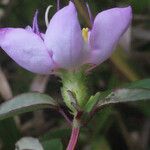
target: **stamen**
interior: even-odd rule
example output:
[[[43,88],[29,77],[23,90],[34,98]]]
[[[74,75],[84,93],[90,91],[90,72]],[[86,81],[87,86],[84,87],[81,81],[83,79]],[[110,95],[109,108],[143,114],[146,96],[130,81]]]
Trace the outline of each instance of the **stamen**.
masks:
[[[83,28],[82,31],[82,36],[85,42],[89,41],[88,40],[88,30],[89,32],[88,28]]]
[[[57,12],[60,8],[60,0],[57,0]]]
[[[89,6],[87,2],[86,5],[88,12],[91,24],[93,25],[93,17]]]
[[[48,28],[49,21],[48,16],[50,8],[54,7],[51,5],[49,5],[46,10],[45,15],[45,23]]]

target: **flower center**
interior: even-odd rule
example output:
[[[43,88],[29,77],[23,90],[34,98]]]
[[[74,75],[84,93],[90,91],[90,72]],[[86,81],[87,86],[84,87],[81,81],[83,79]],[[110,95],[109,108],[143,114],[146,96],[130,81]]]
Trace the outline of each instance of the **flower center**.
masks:
[[[82,31],[82,36],[85,42],[89,41],[88,40],[88,33],[89,29],[87,28],[83,28]]]

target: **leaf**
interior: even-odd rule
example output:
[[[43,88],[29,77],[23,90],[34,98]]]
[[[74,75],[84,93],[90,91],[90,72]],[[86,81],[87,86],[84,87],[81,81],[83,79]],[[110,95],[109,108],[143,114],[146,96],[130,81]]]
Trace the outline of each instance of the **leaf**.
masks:
[[[128,88],[136,88],[149,89],[150,91],[150,78],[146,79],[145,79],[137,81],[131,83],[126,85],[125,87]],[[149,103],[150,105],[149,101],[148,103],[140,103],[139,107],[140,106],[139,108],[148,118],[150,115]]]
[[[85,106],[85,109],[83,109],[87,112],[91,112],[93,108],[97,102],[100,98],[100,92],[96,93],[93,97],[92,95]]]
[[[11,117],[15,115],[21,114],[21,113],[33,111],[38,109],[47,108],[56,108],[58,105],[51,97],[45,94],[35,93],[24,93],[26,94],[22,94],[18,96],[17,96],[10,100],[1,104],[0,109],[0,120],[4,119],[5,118]]]
[[[145,79],[137,81],[136,81],[129,84],[128,83],[126,87],[129,88],[139,88],[150,89],[150,79]]]
[[[149,100],[150,98],[150,90],[146,89],[127,89],[123,88],[125,89],[119,89],[111,93],[105,98],[100,101],[99,102],[97,106],[100,107],[101,107],[111,104],[119,103],[124,102],[128,102],[142,100]]]
[[[94,107],[98,102],[98,101],[108,95],[105,94],[108,94],[108,91],[104,92],[100,93],[102,92],[97,92],[93,97],[92,95],[85,106],[84,110],[89,113],[90,112],[91,112]]]
[[[63,146],[60,139],[52,139],[54,140],[46,141],[42,142],[42,144],[44,148],[44,150],[63,150]]]

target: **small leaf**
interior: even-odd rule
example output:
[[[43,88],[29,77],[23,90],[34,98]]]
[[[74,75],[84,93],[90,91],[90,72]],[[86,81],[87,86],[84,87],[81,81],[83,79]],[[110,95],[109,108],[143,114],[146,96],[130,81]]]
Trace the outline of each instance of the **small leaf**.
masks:
[[[106,105],[118,103],[124,102],[128,102],[142,100],[150,100],[150,90],[146,89],[119,89],[111,93],[105,98],[100,101],[99,102],[97,106],[100,107],[102,107]]]
[[[24,93],[26,94],[22,94],[18,96],[17,96],[10,100],[1,104],[0,109],[0,120],[4,119],[5,118],[12,117],[12,116],[20,114],[26,112],[33,111],[38,109],[47,108],[56,108],[58,105],[51,97],[45,94],[35,93]]]
[[[97,92],[93,97],[92,95],[85,106],[85,109],[83,109],[87,112],[91,112],[94,107],[98,102],[99,101],[104,98],[108,95],[109,92],[110,94],[110,91],[105,91],[107,92]]]
[[[63,144],[62,146],[61,140],[57,139],[52,139],[54,140],[46,141],[42,142],[43,148],[44,146],[44,150],[63,150]]]
[[[85,111],[88,112],[92,111],[93,108],[97,102],[100,98],[100,92],[97,93],[93,96],[91,96],[87,103],[85,107]]]
[[[100,98],[100,94],[101,96],[100,92],[96,93],[94,96],[92,95],[85,106],[84,110],[87,112],[93,111],[92,110],[94,106],[95,106],[97,102]]]

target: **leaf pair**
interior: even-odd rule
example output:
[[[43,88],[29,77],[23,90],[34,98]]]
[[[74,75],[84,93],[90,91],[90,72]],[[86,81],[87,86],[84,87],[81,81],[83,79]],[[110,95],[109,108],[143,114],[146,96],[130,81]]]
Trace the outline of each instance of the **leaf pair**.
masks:
[[[94,109],[99,109],[108,105],[118,103],[126,102],[130,102],[142,100],[150,100],[150,79],[147,79],[143,80],[132,83],[124,88],[121,88],[111,92],[109,91],[104,92],[100,92],[96,93],[93,97],[92,95],[89,100],[85,106],[85,111],[89,113],[90,112]],[[32,111],[45,108],[50,108],[57,109],[58,107],[58,103],[55,101],[49,96],[45,94],[35,93],[25,93],[27,94],[22,94],[0,105],[0,120],[16,115],[23,113]]]

